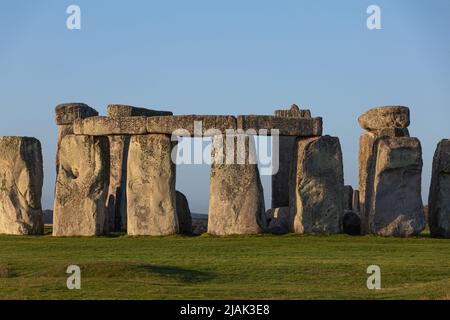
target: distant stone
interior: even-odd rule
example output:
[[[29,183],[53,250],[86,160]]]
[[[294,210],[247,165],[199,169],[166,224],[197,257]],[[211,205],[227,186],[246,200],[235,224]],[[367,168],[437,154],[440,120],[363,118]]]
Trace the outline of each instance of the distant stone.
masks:
[[[53,224],[53,210],[47,209],[48,210],[43,210],[43,220],[44,224]]]
[[[144,108],[120,104],[110,104],[107,108],[107,113],[108,117],[116,118],[117,117],[121,117],[144,116],[149,117],[156,116],[164,116],[173,115],[173,113],[169,111],[163,111],[155,110]]]
[[[23,235],[34,235],[43,233],[43,221],[41,205],[41,200],[43,180],[43,169],[41,145],[38,139],[26,137],[0,137],[0,230],[0,234]]]
[[[290,206],[293,232],[303,234],[333,234],[341,232],[341,223],[344,212],[344,185],[342,155],[339,139],[334,137],[326,136],[321,137],[307,138],[301,138],[297,140],[295,154],[295,159],[292,171],[290,193]]]
[[[53,236],[94,236],[103,234],[106,217],[106,205],[109,177],[109,145],[107,137],[100,137],[67,135],[61,141],[59,157],[59,166],[56,184],[53,224]]]
[[[296,118],[311,118],[311,114],[310,110],[306,109],[300,109],[297,105],[293,104],[288,110],[283,109],[279,110],[275,110],[274,115],[277,117],[282,117],[291,118],[289,117]]]
[[[266,231],[270,233],[277,234],[285,234],[291,232],[290,217],[290,212],[289,207],[282,207],[280,208],[273,208],[266,211],[266,218],[268,227]]]
[[[384,106],[371,109],[359,117],[358,120],[359,123],[362,128],[370,131],[373,130],[377,130],[385,128],[407,128],[410,123],[410,113],[409,108],[401,106]]]
[[[191,234],[192,232],[192,222],[191,213],[189,207],[188,201],[186,197],[182,192],[176,191],[176,207],[178,219],[179,227],[179,232],[183,234]]]
[[[352,205],[353,211],[359,213],[360,211],[360,199],[359,190],[354,190],[353,193]]]
[[[280,136],[301,136],[305,137],[312,136],[318,136],[322,135],[322,118],[318,117],[314,118],[302,118],[282,117],[258,115],[241,115],[237,117],[237,128],[243,130],[247,134],[259,134],[259,130],[266,129],[267,131],[267,135],[271,135],[271,130],[278,129]],[[255,131],[251,133],[249,130]]]
[[[349,211],[353,210],[353,190],[352,186],[348,185],[345,185],[344,188],[344,210],[348,210]]]
[[[56,116],[55,118],[57,125],[67,125],[71,124],[78,119],[82,119],[94,116],[98,116],[98,112],[94,109],[83,103],[63,103],[65,104],[60,104],[56,106],[55,111]]]
[[[346,210],[343,217],[343,232],[350,235],[360,235],[361,233],[361,221],[360,216],[356,213],[355,212]]]
[[[192,233],[195,235],[200,235],[206,233],[207,233],[208,219],[208,215],[204,214],[192,214]]]
[[[129,235],[146,235],[157,236],[170,235],[178,233],[179,229],[176,207],[175,174],[176,176],[175,165],[171,160],[172,142],[170,136],[158,134],[152,134],[148,135],[138,135],[132,136],[128,155],[127,178],[127,231]]]
[[[431,183],[429,195],[429,215],[428,219],[431,233],[432,236],[439,237],[450,237],[450,139],[448,140],[442,140],[438,145],[434,157]]]

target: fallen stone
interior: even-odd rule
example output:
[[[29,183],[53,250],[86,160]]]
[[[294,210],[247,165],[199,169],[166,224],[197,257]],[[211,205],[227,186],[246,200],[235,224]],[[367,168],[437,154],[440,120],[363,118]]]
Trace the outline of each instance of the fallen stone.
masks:
[[[290,212],[289,207],[282,207],[280,208],[273,208],[266,211],[267,228],[267,232],[275,234],[285,234],[291,232],[290,219]]]
[[[352,186],[348,185],[345,185],[344,188],[344,210],[351,211],[353,210],[353,191],[354,193]]]
[[[433,166],[431,183],[429,197],[428,219],[432,237],[450,237],[450,140],[443,140],[438,144],[433,161]]]
[[[366,130],[376,130],[386,128],[407,128],[410,123],[410,115],[409,108],[401,106],[384,106],[371,109],[359,117],[358,121],[361,127]]]
[[[55,111],[55,116],[56,114],[55,120],[58,125],[68,125],[73,124],[74,120],[82,119],[94,116],[98,116],[98,112],[94,109],[83,103],[63,103],[65,104],[60,104],[56,106]]]
[[[339,139],[334,137],[326,136],[321,137],[307,138],[299,138],[296,143],[295,158],[292,171],[290,192],[290,205],[293,232],[303,234],[333,234],[341,232],[341,227],[342,217],[344,213],[343,201],[344,195],[344,185],[342,155]]]
[[[346,210],[343,217],[343,232],[349,235],[354,235],[354,236],[362,234],[361,233],[361,220],[359,215],[355,212]]]
[[[176,191],[176,206],[177,214],[179,225],[179,232],[183,234],[191,234],[192,232],[192,222],[191,213],[189,207],[188,201],[186,197],[182,192]]]
[[[109,145],[107,137],[102,137],[67,135],[61,141],[59,157],[59,166],[56,184],[53,224],[53,236],[92,236],[104,234],[106,216],[106,203],[108,191],[109,177]]]
[[[147,117],[124,117],[116,118],[97,116],[84,119],[85,120],[75,120],[74,125],[74,134],[79,135],[103,136],[116,135],[134,135],[145,134],[147,133],[146,126]]]
[[[107,113],[108,117],[116,118],[119,117],[145,116],[147,117],[158,116],[164,116],[173,115],[173,113],[168,111],[162,111],[149,109],[120,104],[110,104],[107,108]]]
[[[237,127],[242,130],[247,134],[259,134],[262,129],[267,129],[267,135],[271,135],[271,130],[278,129],[280,136],[301,136],[305,137],[314,136],[322,136],[322,118],[318,117],[314,118],[292,118],[272,116],[256,115],[241,115],[237,117]]]
[[[0,175],[1,179],[0,190],[0,234],[21,235],[34,235],[43,233],[43,218],[41,206],[41,201],[43,178],[43,169],[41,145],[38,139],[26,137],[0,137]]]
[[[127,231],[129,235],[147,235],[158,236],[169,235],[178,233],[179,228],[176,209],[175,170],[175,165],[171,160],[172,143],[170,136],[157,134],[151,134],[149,135],[135,135],[131,139],[128,158],[127,175]]]
[[[394,236],[403,237],[417,235],[425,228],[424,210],[421,195],[422,152],[419,140],[415,138],[395,138],[383,137],[378,140],[376,148],[377,152],[374,164],[374,178],[371,190],[369,211],[367,215],[368,221],[368,229],[370,233],[382,236]]]

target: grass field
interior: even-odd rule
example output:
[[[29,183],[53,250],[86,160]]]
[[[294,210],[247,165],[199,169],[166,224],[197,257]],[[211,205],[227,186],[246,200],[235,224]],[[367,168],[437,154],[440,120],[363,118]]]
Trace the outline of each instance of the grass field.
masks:
[[[425,237],[404,239],[393,238],[334,236],[300,236],[296,235],[274,236],[241,236],[221,238],[205,235],[198,237],[131,237],[120,235],[113,237],[79,238],[54,238],[48,235],[42,236],[0,236],[0,299],[228,299],[450,299],[450,240]],[[368,290],[366,286],[366,268],[373,264],[381,266],[382,290]],[[66,267],[72,264],[81,266],[81,290],[68,290],[66,286]]]

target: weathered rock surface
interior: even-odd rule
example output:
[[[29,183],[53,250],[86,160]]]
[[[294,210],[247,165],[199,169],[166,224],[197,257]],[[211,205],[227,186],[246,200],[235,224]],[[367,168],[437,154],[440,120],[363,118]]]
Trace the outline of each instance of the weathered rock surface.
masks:
[[[155,110],[127,105],[119,104],[111,104],[107,106],[107,113],[108,117],[116,118],[119,117],[145,116],[147,117],[156,116],[164,116],[173,115],[173,113],[169,111],[165,111]]]
[[[322,118],[318,117],[314,118],[303,118],[283,117],[259,115],[241,115],[237,117],[237,128],[243,130],[247,134],[258,134],[260,129],[264,129],[268,130],[266,135],[270,135],[272,129],[279,129],[279,136],[301,136],[305,137],[322,135]],[[256,132],[251,132],[247,130],[253,130]]]
[[[109,180],[109,145],[107,137],[99,137],[67,135],[62,139],[59,154],[59,166],[56,184],[53,224],[53,236],[93,236],[103,234],[106,216],[106,204]]]
[[[178,233],[179,227],[176,209],[175,170],[175,166],[171,159],[172,142],[169,135],[151,134],[149,135],[135,135],[131,139],[128,158],[127,175],[127,231],[129,235],[149,235],[156,236],[169,235]]]
[[[354,190],[353,192],[352,207],[354,212],[359,213],[361,209],[360,208],[360,199],[359,190]]]
[[[1,179],[0,188],[0,234],[22,235],[43,234],[43,219],[41,205],[41,199],[43,179],[43,170],[41,146],[40,142],[36,138],[22,137],[0,137],[0,175]]]
[[[280,117],[291,118],[289,117],[296,118],[311,118],[311,114],[310,110],[306,109],[299,109],[298,105],[293,104],[290,108],[291,109],[287,109],[275,110],[274,114],[276,117]]]
[[[374,108],[369,110],[358,118],[358,122],[363,129],[371,131],[372,130],[377,130],[385,128],[407,128],[410,123],[410,115],[409,108],[401,106],[385,106]]]
[[[353,194],[354,192],[352,186],[348,185],[345,185],[344,188],[344,210],[352,211],[353,209]]]
[[[55,111],[55,116],[56,114],[55,120],[58,125],[68,125],[73,124],[74,121],[78,119],[82,119],[94,116],[98,116],[98,112],[94,109],[83,103],[63,103],[65,104],[60,104],[56,106]]]
[[[450,237],[450,140],[443,140],[438,144],[433,161],[433,167],[429,198],[429,207],[428,218],[431,234],[432,236],[439,237]]]
[[[146,126],[147,117],[131,116],[133,117],[117,117],[113,118],[109,117],[97,116],[96,117],[92,117],[81,120],[75,120],[74,125],[74,134],[79,135],[104,136],[115,135],[134,135],[145,134],[147,133]]]
[[[183,234],[191,234],[192,232],[192,220],[191,213],[189,207],[188,201],[186,197],[182,192],[176,191],[176,206],[177,214],[179,225],[179,232]]]
[[[291,232],[290,219],[290,212],[289,207],[283,207],[279,208],[273,208],[266,211],[267,228],[266,231],[270,233],[277,234],[285,234]]]
[[[159,133],[171,135],[194,137],[209,136],[220,134],[225,134],[227,130],[236,130],[236,119],[234,116],[212,115],[179,115],[181,116],[159,117],[152,117],[147,119],[147,133]]]
[[[359,215],[355,212],[346,210],[343,217],[343,232],[350,235],[360,235],[361,233],[361,220]]]
[[[208,229],[208,233],[216,235],[247,234],[255,234],[263,232],[266,225],[263,192],[262,186],[257,165],[253,160],[255,156],[255,148],[252,137],[241,135],[237,135],[231,139],[226,139],[221,136],[214,136],[212,139],[212,159],[210,183],[210,195]],[[224,154],[228,155],[231,153],[224,153],[226,149],[234,149],[233,161],[227,158],[221,161]],[[242,145],[240,141],[245,141],[245,153]],[[237,159],[241,157],[244,162]],[[233,140],[234,146],[231,143]]]
[[[290,190],[290,201],[291,221],[294,232],[302,234],[332,234],[341,232],[341,223],[344,212],[343,204],[344,190],[343,168],[341,147],[338,138],[327,136],[321,137],[309,138],[301,138],[297,140],[295,153],[296,159],[293,166],[292,175],[290,181],[291,185]]]
[[[422,157],[421,146],[419,140],[415,138],[394,138],[384,137],[377,140],[376,153],[376,160],[374,163],[374,173],[373,186],[370,191],[369,213],[366,213],[368,221],[368,229],[370,233],[385,236],[397,236],[404,237],[414,235],[418,235],[425,227],[424,210],[421,197],[421,185]]]

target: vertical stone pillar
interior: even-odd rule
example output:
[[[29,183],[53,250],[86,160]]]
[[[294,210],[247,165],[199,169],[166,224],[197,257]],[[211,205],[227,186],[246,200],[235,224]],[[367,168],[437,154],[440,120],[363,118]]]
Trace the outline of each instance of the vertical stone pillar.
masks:
[[[107,137],[99,137],[80,135],[66,135],[61,142],[59,152],[59,165],[56,186],[54,210],[53,236],[93,236],[103,234],[106,216],[106,200],[109,178],[109,145]]]
[[[174,163],[171,158],[172,147],[173,145],[170,136],[161,134],[149,134],[147,135],[136,135],[131,137],[128,160],[127,171],[127,231],[129,235],[149,235],[158,236],[176,234],[179,230],[176,208],[176,192],[175,188],[176,168]]]
[[[299,138],[296,143],[295,155],[295,159],[291,173],[290,185],[290,212],[293,230],[295,233],[306,234],[331,234],[340,233],[342,229],[341,225],[344,212],[344,185],[342,155],[339,139],[334,137],[326,136],[320,137],[308,138]]]
[[[43,234],[43,221],[41,205],[41,201],[43,178],[43,168],[41,146],[40,142],[36,138],[20,137],[0,137],[0,234],[25,235]]]
[[[354,192],[352,186],[348,185],[345,185],[344,188],[344,200],[343,198],[344,204],[344,210],[353,211],[353,194]]]
[[[355,212],[359,213],[361,209],[360,208],[360,201],[359,190],[354,190],[353,192],[352,207]]]
[[[272,202],[271,204],[272,208],[285,207],[289,207],[289,182],[290,170],[294,155],[296,137],[292,136],[279,136],[279,169],[277,173],[272,176]],[[278,117],[291,118],[311,118],[310,110],[300,110],[298,106],[294,104],[289,110],[276,110],[274,115]]]
[[[431,235],[435,237],[443,237],[450,238],[450,140],[442,140],[438,145],[434,155],[433,164],[432,176],[430,188],[428,206],[429,204],[429,223]]]
[[[263,190],[256,161],[255,148],[253,137],[241,134],[221,136],[217,135],[212,137],[212,160],[210,182],[210,194],[208,224],[208,233],[216,235],[249,234],[262,233],[266,226],[265,209],[264,203]]]

